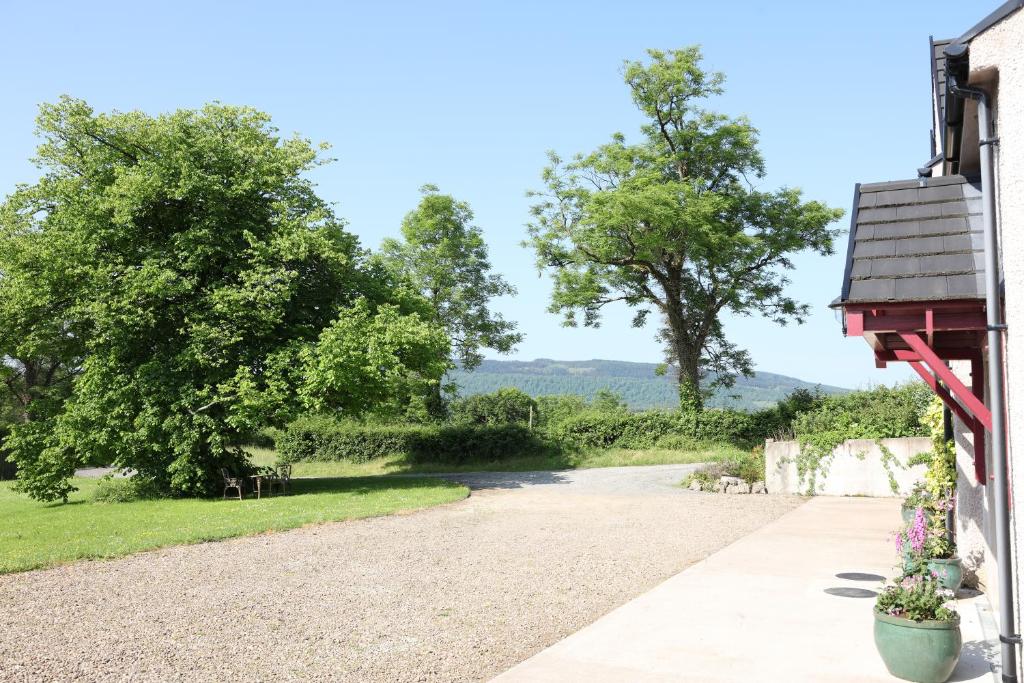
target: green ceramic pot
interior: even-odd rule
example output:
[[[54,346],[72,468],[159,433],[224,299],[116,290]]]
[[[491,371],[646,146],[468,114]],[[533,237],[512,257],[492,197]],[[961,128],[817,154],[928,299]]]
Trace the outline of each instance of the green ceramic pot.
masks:
[[[903,523],[909,525],[915,520],[917,507],[915,506],[907,506],[905,503],[901,508],[901,516]]]
[[[891,616],[875,611],[874,636],[876,647],[890,674],[902,679],[919,683],[945,683],[956,667],[962,645],[959,616],[949,621],[927,621],[917,622],[907,619]]]
[[[947,559],[931,559],[927,560],[927,568],[938,576],[939,584],[944,588],[955,591],[961,587],[963,578],[963,566],[960,558],[955,557]]]

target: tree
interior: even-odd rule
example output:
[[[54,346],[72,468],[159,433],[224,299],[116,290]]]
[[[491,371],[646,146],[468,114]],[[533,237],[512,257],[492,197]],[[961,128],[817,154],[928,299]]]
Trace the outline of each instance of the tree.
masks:
[[[452,343],[452,368],[456,363],[468,371],[478,367],[483,359],[482,349],[490,348],[504,354],[510,352],[523,336],[515,331],[516,324],[489,310],[492,300],[497,297],[515,294],[515,289],[499,275],[492,272],[481,229],[472,225],[473,215],[469,205],[439,192],[437,186],[425,185],[421,190],[423,198],[417,208],[405,217],[401,226],[402,240],[388,239],[383,242],[381,252],[387,266],[410,282],[431,304],[434,321],[445,328]],[[435,417],[443,414],[441,387],[436,385],[430,408]]]
[[[476,424],[510,424],[515,423],[528,424],[537,413],[537,402],[525,392],[513,387],[505,387],[489,394],[476,394],[462,399],[455,403],[453,409],[456,419]]]
[[[700,49],[692,47],[668,52],[649,50],[649,63],[626,61],[623,74],[635,104],[646,118],[641,142],[629,145],[621,133],[589,155],[577,155],[566,164],[553,153],[543,175],[545,190],[537,193],[528,232],[541,269],[551,270],[555,282],[549,311],[563,313],[565,325],[575,326],[581,313],[583,325],[598,327],[603,306],[619,301],[637,309],[632,324],[643,327],[653,308],[664,322],[659,338],[665,342],[668,362],[678,367],[681,405],[685,408],[700,409],[706,391],[717,386],[731,386],[738,374],[752,374],[751,356],[726,338],[721,317],[725,310],[742,316],[757,313],[777,323],[802,322],[809,309],[786,294],[792,254],[805,250],[831,255],[837,231],[827,227],[843,213],[817,201],[803,202],[799,190],[784,188],[771,192],[755,190],[749,179],[763,177],[764,169],[756,131],[745,118],[732,118],[699,108],[701,100],[722,93],[723,74],[702,70]]]
[[[210,493],[222,466],[242,469],[246,463],[232,445],[261,426],[284,423],[302,409],[337,411],[352,415],[393,408],[442,378],[449,347],[443,328],[431,322],[429,304],[373,263],[303,174],[323,161],[307,139],[279,139],[267,115],[248,108],[217,105],[152,117],[139,112],[96,114],[82,101],[66,98],[40,109],[38,163],[46,172],[36,184],[17,188],[0,210],[0,356],[24,359],[7,365],[27,380],[28,360],[53,362],[74,380],[68,395],[14,428],[5,443],[20,470],[20,488],[41,499],[67,498],[68,478],[79,463],[98,460],[133,469],[173,493]]]

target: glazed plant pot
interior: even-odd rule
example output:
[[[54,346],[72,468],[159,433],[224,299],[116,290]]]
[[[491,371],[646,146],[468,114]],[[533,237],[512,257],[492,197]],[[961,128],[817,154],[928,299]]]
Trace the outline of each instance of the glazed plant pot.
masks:
[[[916,507],[909,507],[905,505],[901,507],[901,514],[902,520],[905,524],[909,524],[913,522],[915,518],[916,512]]]
[[[933,572],[938,576],[938,581],[942,588],[957,591],[961,587],[963,579],[963,566],[960,558],[955,557],[946,559],[929,559],[926,564],[929,571]]]
[[[874,635],[876,647],[890,674],[902,679],[919,683],[945,683],[957,665],[962,645],[959,615],[948,621],[915,621],[881,613],[875,610]]]

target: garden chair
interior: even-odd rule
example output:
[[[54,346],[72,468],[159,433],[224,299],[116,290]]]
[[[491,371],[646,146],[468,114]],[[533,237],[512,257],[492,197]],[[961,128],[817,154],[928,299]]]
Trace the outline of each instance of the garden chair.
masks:
[[[290,463],[283,463],[278,465],[277,470],[277,476],[275,482],[280,488],[281,493],[287,493],[290,486],[290,479],[292,467]]]
[[[238,500],[242,500],[244,491],[244,479],[239,477],[232,476],[226,468],[222,468],[221,471],[224,481],[224,499],[227,499],[227,493],[229,489],[236,489]]]

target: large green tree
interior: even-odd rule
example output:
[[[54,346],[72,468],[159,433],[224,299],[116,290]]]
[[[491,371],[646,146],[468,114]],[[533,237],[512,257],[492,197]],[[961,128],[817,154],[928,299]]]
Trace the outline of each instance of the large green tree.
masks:
[[[592,152],[565,163],[554,154],[543,174],[545,189],[531,194],[537,198],[528,232],[541,268],[553,272],[554,286],[550,311],[564,313],[565,324],[598,326],[603,306],[621,301],[636,309],[633,325],[642,327],[653,309],[660,317],[668,361],[678,369],[682,407],[700,409],[706,391],[716,385],[730,386],[737,375],[752,373],[750,354],[727,339],[721,322],[724,311],[740,315],[759,314],[780,324],[803,320],[809,309],[786,294],[792,254],[806,250],[830,255],[838,231],[827,227],[843,214],[817,201],[802,202],[800,190],[785,188],[774,191],[757,190],[751,182],[764,176],[764,162],[758,148],[757,130],[744,118],[732,118],[700,108],[704,99],[721,93],[724,75],[702,69],[700,49],[694,47],[668,52],[650,50],[648,62],[626,62],[623,73],[634,102],[646,120],[640,141],[630,144],[621,133]]]
[[[473,214],[468,204],[438,191],[437,186],[427,185],[422,188],[423,197],[417,208],[405,216],[401,226],[402,240],[388,239],[383,242],[381,252],[387,266],[410,283],[430,303],[434,321],[445,328],[452,343],[452,363],[470,371],[481,364],[483,348],[508,354],[522,338],[514,323],[491,310],[492,300],[497,297],[515,294],[515,289],[492,270],[481,228],[472,225]],[[437,385],[429,409],[436,415],[442,411],[441,388]]]
[[[139,112],[98,114],[82,101],[67,98],[42,108],[38,120],[40,181],[16,189],[0,208],[0,344],[12,385],[25,384],[31,370],[58,365],[55,374],[74,379],[69,395],[28,414],[5,442],[20,469],[20,486],[36,498],[64,498],[71,489],[66,480],[80,463],[97,460],[132,468],[174,492],[192,494],[211,491],[223,465],[242,466],[232,444],[261,426],[281,423],[304,409],[340,411],[352,415],[393,408],[441,380],[450,348],[443,328],[432,322],[429,303],[372,262],[304,175],[323,161],[307,139],[279,137],[266,115],[248,108],[215,105],[153,117]]]

